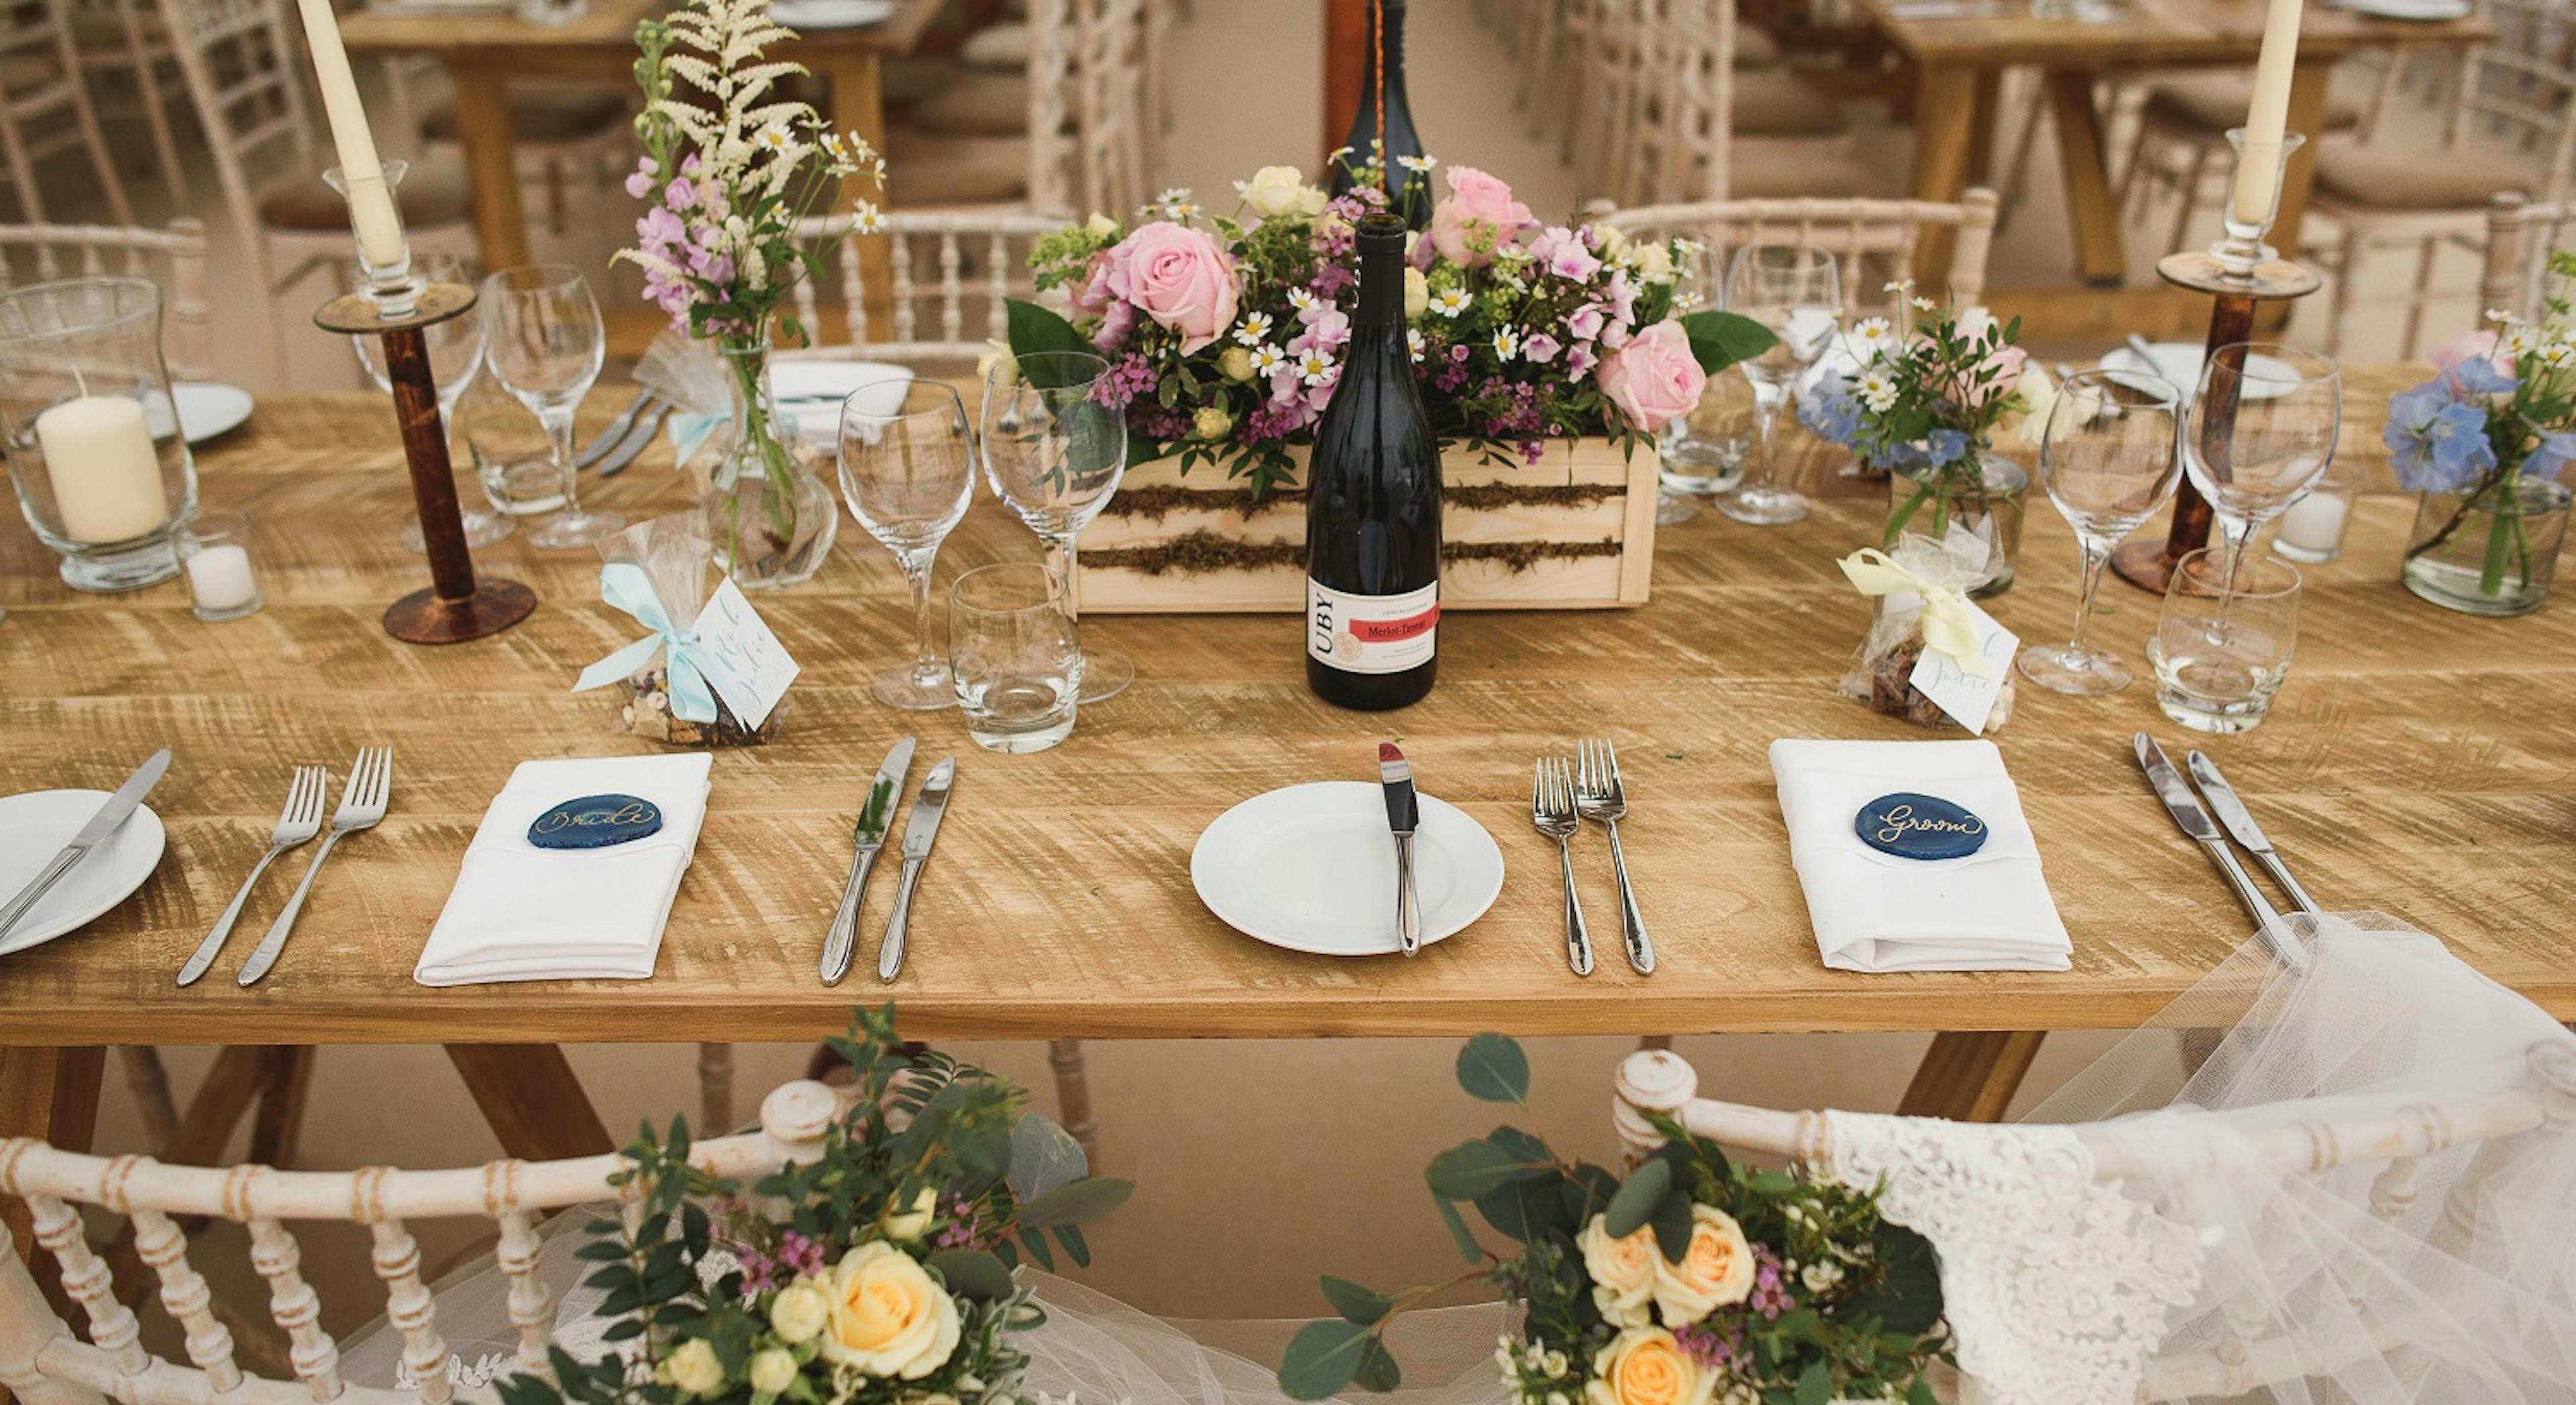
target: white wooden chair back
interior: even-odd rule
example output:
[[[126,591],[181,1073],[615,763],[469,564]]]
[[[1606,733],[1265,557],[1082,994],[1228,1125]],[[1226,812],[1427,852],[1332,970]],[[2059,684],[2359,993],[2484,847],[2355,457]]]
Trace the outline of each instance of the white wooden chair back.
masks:
[[[1077,135],[1080,172],[1080,209],[1120,213],[1130,212],[1145,200],[1143,143],[1146,19],[1142,0],[1074,0],[1079,23]],[[1060,205],[1035,205],[1039,208],[1065,208]]]
[[[2563,1042],[2534,1044],[2524,1078],[2518,1087],[2451,1100],[2371,1108],[2320,1104],[2314,1116],[2267,1121],[2243,1138],[2263,1174],[2313,1178],[2342,1168],[2381,1166],[2369,1192],[2370,1211],[2381,1224],[2394,1224],[2413,1210],[2425,1159],[2461,1148],[2478,1147],[2466,1171],[2453,1182],[2444,1231],[2472,1237],[2487,1232],[2472,1207],[2490,1177],[2510,1173],[2518,1139],[2531,1132],[2558,1138],[2576,1121],[2576,1057]],[[1630,1054],[1616,1074],[1612,1121],[1632,1159],[1649,1153],[1665,1140],[1647,1116],[1655,1113],[1722,1145],[1816,1165],[1827,1159],[1828,1122],[1820,1112],[1762,1109],[1697,1096],[1698,1075],[1688,1062],[1668,1050]],[[2322,1362],[2301,1343],[2230,1340],[2157,1357],[2149,1364],[2147,1399],[2231,1397],[2268,1384],[2328,1373],[2347,1361],[2385,1353],[2391,1344],[2375,1340],[2349,1342],[2349,1356]],[[2146,1149],[2140,1142],[2081,1125],[2074,1129],[2093,1155],[2095,1179],[2107,1183],[2153,1177],[2245,1175],[2244,1163],[2231,1152],[2222,1171],[2218,1148],[2204,1139],[2174,1138]]]
[[[898,211],[885,215],[886,234],[843,239],[835,253],[835,278],[829,288],[818,289],[812,277],[798,282],[792,295],[795,314],[814,335],[817,345],[782,353],[791,357],[856,356],[907,363],[972,361],[1006,335],[1006,298],[1031,296],[1027,257],[1035,240],[1063,226],[1063,218],[1038,214]],[[881,239],[890,266],[892,295],[881,326],[867,303],[861,276],[861,251]],[[800,220],[794,237],[807,246],[847,231],[851,216],[833,215]],[[824,343],[821,331],[837,313],[848,329],[847,341]]]
[[[0,224],[0,290],[11,286],[13,277],[26,274],[27,281],[106,275],[144,277],[158,284],[164,292],[164,346],[169,369],[177,379],[210,379],[214,375],[206,273],[206,235],[200,220],[183,216],[162,230],[92,225]]]
[[[1610,188],[1620,203],[1646,205],[1727,198],[1730,188],[1730,160],[1737,19],[1734,0],[1634,0],[1639,6],[1628,119],[1614,141]]]
[[[2542,315],[2547,296],[2567,290],[2549,274],[2549,263],[2554,252],[2576,248],[2576,207],[2565,203],[2532,203],[2515,191],[2498,194],[2489,209],[2485,268],[2478,307],[2482,310],[2500,310],[2533,320]]]
[[[1955,233],[1948,292],[1959,307],[1982,302],[1998,202],[1996,192],[1982,187],[1967,190],[1959,203],[1866,199],[1777,199],[1709,201],[1615,210],[1595,221],[1637,237],[1683,236],[1704,246],[1702,305],[1717,306],[1728,259],[1735,250],[1753,244],[1794,244],[1833,251],[1841,259],[1845,310],[1857,314],[1887,311],[1886,283],[1915,280],[1918,255],[1926,230],[1945,229]]]
[[[626,1164],[614,1154],[554,1162],[495,1161],[480,1167],[430,1171],[371,1168],[345,1173],[287,1172],[250,1164],[216,1169],[169,1165],[141,1156],[101,1157],[71,1154],[28,1139],[0,1139],[0,1193],[25,1198],[37,1240],[59,1267],[63,1291],[87,1319],[86,1340],[55,1312],[0,1230],[0,1382],[28,1405],[95,1405],[107,1398],[133,1405],[444,1405],[457,1395],[411,1221],[438,1218],[480,1218],[496,1225],[521,1371],[545,1373],[555,1306],[540,1276],[538,1224],[548,1210],[617,1197],[607,1178]],[[337,1344],[320,1328],[320,1302],[302,1273],[295,1221],[346,1221],[369,1226],[374,1271],[386,1289],[386,1317],[401,1339],[412,1390],[348,1386],[339,1375]],[[216,1312],[207,1282],[191,1263],[179,1217],[219,1217],[249,1226],[251,1264],[270,1289],[269,1313],[290,1341],[293,1382],[256,1377],[236,1363],[234,1339]],[[696,1144],[691,1160],[719,1176],[757,1177],[789,1160],[813,1161],[843,1105],[840,1094],[820,1083],[800,1081],[779,1086],[762,1104],[760,1131]],[[97,1207],[131,1222],[138,1252],[157,1278],[161,1303],[185,1331],[186,1363],[154,1356],[141,1342],[136,1316],[113,1291],[110,1267],[84,1236],[82,1207]]]
[[[2558,200],[2568,193],[2572,167],[2576,169],[2576,13],[2560,0],[2485,0],[2480,13],[2497,29],[2498,39],[2468,56],[2455,94],[2445,142],[2452,147],[2501,145],[2529,157],[2539,179],[2530,196]]]
[[[119,223],[132,223],[132,211],[100,127],[74,41],[68,0],[0,0],[0,172],[13,188],[21,215],[33,223],[46,219],[35,169],[46,157],[75,145],[84,145],[109,205],[110,217]]]

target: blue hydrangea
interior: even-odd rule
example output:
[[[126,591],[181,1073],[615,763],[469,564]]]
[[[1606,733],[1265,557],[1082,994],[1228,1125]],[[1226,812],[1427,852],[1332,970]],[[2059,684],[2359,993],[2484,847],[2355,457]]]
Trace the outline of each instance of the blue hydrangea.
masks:
[[[2392,399],[2383,441],[2392,452],[2395,472],[2401,486],[2410,491],[2456,491],[2497,466],[2494,450],[2486,435],[2487,411],[2483,405],[2457,401],[2442,381],[2436,380],[2401,393]]]

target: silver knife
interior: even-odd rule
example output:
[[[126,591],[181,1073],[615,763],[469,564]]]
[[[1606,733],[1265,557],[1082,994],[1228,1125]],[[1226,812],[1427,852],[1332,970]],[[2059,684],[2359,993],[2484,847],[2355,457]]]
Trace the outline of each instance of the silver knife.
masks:
[[[2196,748],[2187,754],[2186,767],[2206,799],[2209,807],[2234,841],[2250,852],[2282,887],[2300,912],[2314,913],[2323,911],[2289,872],[2243,802],[2210,759]]]
[[[586,468],[603,458],[623,440],[637,419],[649,404],[659,401],[659,393],[649,388],[639,388],[634,398],[595,438],[576,455],[575,468]]]
[[[904,959],[909,910],[915,887],[939,829],[952,788],[955,769],[954,757],[944,757],[934,766],[915,800],[902,845],[902,865],[899,886],[882,945],[878,969],[881,980],[891,983],[899,973]]]
[[[1418,801],[1406,759],[1396,745],[1382,742],[1379,746],[1379,762],[1384,801],[1395,846],[1397,874],[1396,914],[1399,949],[1409,958],[1420,950],[1420,915],[1416,880],[1413,868],[1413,843],[1418,823]]]
[[[828,930],[820,962],[820,977],[827,986],[836,984],[847,974],[855,946],[855,924],[869,873],[887,835],[916,744],[913,737],[906,736],[893,745],[876,775],[855,826],[855,851],[836,914]]]
[[[2221,833],[2157,743],[2144,731],[2134,734],[2133,744],[2137,759],[2171,817],[2188,836],[2199,842],[2229,880],[2240,899],[2258,921],[2260,935],[2278,960],[2294,972],[2304,972],[2308,965],[2305,954],[2286,927],[2283,917],[2255,886],[2249,874],[2235,856]]]
[[[171,750],[164,748],[154,753],[105,801],[68,845],[0,910],[0,940],[5,940],[12,929],[55,883],[116,832],[163,775],[171,762]]]
[[[636,424],[623,442],[614,447],[596,466],[597,476],[604,479],[622,472],[652,446],[660,430],[675,408],[668,401],[656,403]]]

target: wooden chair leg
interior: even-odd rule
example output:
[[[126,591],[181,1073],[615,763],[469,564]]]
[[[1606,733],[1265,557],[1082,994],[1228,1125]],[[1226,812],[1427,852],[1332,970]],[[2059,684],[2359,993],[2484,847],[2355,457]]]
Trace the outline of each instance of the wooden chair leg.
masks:
[[[2045,1031],[1990,1032],[1944,1032],[1935,1037],[1898,1108],[1899,1115],[1938,1117],[1961,1121],[1992,1123],[2001,1121],[2045,1037]]]
[[[2416,359],[2426,307],[2430,299],[2433,273],[2441,242],[2438,238],[2425,238],[2419,248],[2417,264],[2401,347],[2401,358],[2410,361]]]
[[[1672,1048],[1674,1037],[1670,1035],[1641,1035],[1638,1045],[1639,1051],[1668,1051]]]
[[[1064,1128],[1079,1143],[1097,1171],[1096,1126],[1093,1117],[1082,1041],[1075,1039],[1057,1039],[1049,1042],[1049,1060],[1054,1072],[1059,1102],[1059,1114]]]
[[[282,1168],[291,1167],[297,1154],[317,1051],[311,1046],[273,1046],[267,1050],[265,1074],[253,1123],[249,1159],[255,1163]]]
[[[733,1045],[724,1043],[700,1043],[697,1067],[701,1102],[700,1131],[707,1136],[723,1135],[734,1127],[734,1092],[735,1074]]]
[[[508,1156],[534,1161],[607,1153],[616,1147],[559,1047],[545,1044],[501,1045],[446,1045],[448,1054]]]
[[[2162,252],[2169,253],[2183,248],[2193,219],[2198,211],[2210,153],[2208,147],[2194,142],[2177,191],[2177,207],[2173,225]]]
[[[2347,225],[2338,242],[2335,262],[2333,295],[2330,301],[2325,343],[2326,355],[2340,357],[2349,313],[2355,304],[2357,275],[2363,250],[2358,230]]]

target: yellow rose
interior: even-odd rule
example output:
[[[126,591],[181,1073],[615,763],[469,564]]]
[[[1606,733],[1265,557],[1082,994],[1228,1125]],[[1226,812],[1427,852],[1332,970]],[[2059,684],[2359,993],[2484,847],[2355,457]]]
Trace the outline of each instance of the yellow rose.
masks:
[[[1240,383],[1249,381],[1253,375],[1252,353],[1249,348],[1239,345],[1227,347],[1220,357],[1219,369],[1228,380]]]
[[[899,1243],[906,1243],[919,1239],[927,1230],[932,1220],[936,1203],[935,1191],[924,1186],[918,1193],[909,1210],[897,1213],[890,1204],[881,1221],[884,1232],[888,1238]]]
[[[1404,269],[1404,308],[1407,319],[1418,319],[1428,310],[1429,292],[1426,275],[1420,270],[1409,266]]]
[[[1293,216],[1311,218],[1323,210],[1327,198],[1323,191],[1306,183],[1300,171],[1291,166],[1269,166],[1258,170],[1250,181],[1239,183],[1238,188],[1245,206],[1258,216],[1267,219]]]
[[[711,1395],[723,1390],[725,1383],[724,1371],[711,1344],[703,1339],[691,1339],[678,1346],[664,1362],[672,1384],[685,1393],[699,1395]]]
[[[800,1280],[779,1292],[770,1305],[770,1320],[772,1328],[782,1340],[792,1344],[801,1344],[812,1339],[822,1331],[830,1315],[830,1299],[810,1280]]]
[[[1114,238],[1120,234],[1120,225],[1104,213],[1095,211],[1090,216],[1085,228],[1093,235],[1106,238]]]
[[[831,1272],[828,1323],[819,1348],[825,1358],[882,1378],[921,1379],[948,1362],[961,1336],[956,1305],[916,1260],[892,1244],[875,1240],[850,1251]]]
[[[1204,442],[1221,442],[1234,428],[1235,418],[1221,406],[1204,406],[1195,412],[1192,431],[1194,437]]]
[[[786,1392],[794,1383],[799,1373],[798,1363],[792,1353],[780,1348],[771,1348],[754,1354],[748,1365],[748,1381],[755,1392],[775,1395]]]
[[[1679,1328],[1700,1321],[1716,1308],[1742,1302],[1750,1294],[1756,1273],[1752,1252],[1736,1220],[1710,1205],[1692,1205],[1693,1224],[1688,1248],[1678,1264],[1667,1262],[1660,1253],[1655,1253],[1653,1297],[1666,1326]]]
[[[1668,282],[1673,279],[1674,269],[1669,246],[1661,241],[1639,245],[1634,251],[1633,265],[1644,280],[1651,282]]]
[[[1594,1357],[1594,1377],[1586,1383],[1587,1405],[1709,1405],[1718,1384],[1718,1372],[1700,1365],[1684,1352],[1670,1332],[1656,1327],[1629,1327]]]
[[[1606,1230],[1606,1216],[1595,1215],[1577,1238],[1587,1272],[1595,1284],[1594,1298],[1605,1320],[1621,1327],[1644,1326],[1650,1322],[1649,1305],[1652,1300],[1656,1264],[1661,1259],[1650,1228],[1642,1227],[1623,1238],[1612,1238]]]

